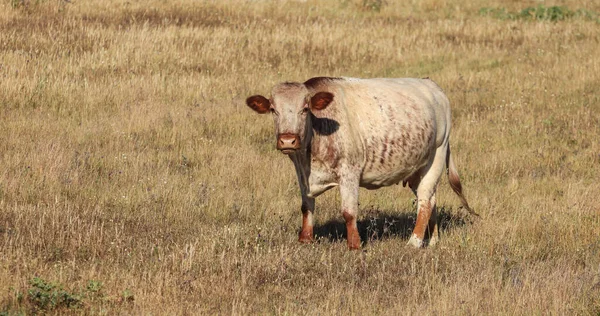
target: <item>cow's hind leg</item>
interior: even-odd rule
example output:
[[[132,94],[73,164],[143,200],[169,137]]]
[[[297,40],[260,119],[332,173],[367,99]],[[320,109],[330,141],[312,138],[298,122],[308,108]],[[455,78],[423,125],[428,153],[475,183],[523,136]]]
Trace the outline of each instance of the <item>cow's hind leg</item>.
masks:
[[[416,224],[408,244],[417,248],[423,247],[426,233],[431,226],[430,234],[431,238],[437,235],[437,211],[435,208],[435,191],[440,178],[445,167],[447,149],[445,145],[437,148],[433,162],[421,173],[422,177],[419,182],[416,188],[417,202],[418,204]],[[433,243],[438,242],[434,238]]]
[[[429,222],[428,228],[429,236],[429,241],[428,245],[431,246],[435,246],[439,240],[438,221],[438,214],[436,204],[435,192],[434,194],[430,200],[431,210],[431,216]]]

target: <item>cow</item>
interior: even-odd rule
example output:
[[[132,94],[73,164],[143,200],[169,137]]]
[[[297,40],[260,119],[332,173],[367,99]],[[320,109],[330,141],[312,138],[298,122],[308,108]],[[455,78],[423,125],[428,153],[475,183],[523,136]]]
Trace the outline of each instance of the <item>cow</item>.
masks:
[[[401,183],[410,188],[416,196],[417,206],[417,220],[408,244],[417,248],[435,244],[439,238],[435,193],[442,174],[446,168],[450,186],[459,198],[464,208],[474,214],[463,194],[460,180],[449,146],[451,119],[449,100],[440,87],[431,79],[399,78],[376,78],[372,79],[316,77],[303,82],[284,82],[273,86],[270,99],[259,94],[246,98],[246,105],[261,114],[271,113],[275,123],[276,147],[293,161],[301,193],[302,228],[299,234],[299,241],[303,243],[313,242],[313,213],[315,209],[315,197],[338,185],[341,195],[341,213],[345,221],[347,232],[347,244],[350,249],[359,249],[361,244],[357,223],[359,187],[374,189]],[[426,245],[426,232],[429,237]]]

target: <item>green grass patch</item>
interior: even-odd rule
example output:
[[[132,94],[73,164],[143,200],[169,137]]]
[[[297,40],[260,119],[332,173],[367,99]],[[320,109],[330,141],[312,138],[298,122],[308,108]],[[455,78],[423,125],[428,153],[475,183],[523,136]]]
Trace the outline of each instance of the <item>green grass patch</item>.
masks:
[[[51,313],[64,313],[70,311],[77,311],[81,312],[84,306],[100,305],[104,302],[113,303],[133,302],[134,298],[133,294],[128,288],[118,297],[106,297],[104,293],[103,285],[100,281],[94,280],[89,280],[84,288],[76,289],[70,289],[66,288],[60,283],[49,281],[39,277],[34,277],[28,282],[29,286],[27,289],[11,289],[12,293],[12,297],[3,303],[4,306],[0,308],[0,316],[7,315],[14,315],[24,313],[40,314]]]
[[[600,22],[599,13],[585,9],[572,10],[565,6],[549,6],[539,5],[536,7],[528,7],[516,12],[509,11],[505,8],[496,8],[484,7],[479,10],[479,15],[492,17],[497,19],[506,20],[521,20],[544,21],[560,21],[574,19],[581,19]]]
[[[30,282],[31,287],[27,292],[27,296],[29,300],[35,308],[37,310],[47,311],[65,307],[65,308],[76,307],[81,303],[81,296],[64,290],[62,286],[46,281],[38,277],[34,277]]]

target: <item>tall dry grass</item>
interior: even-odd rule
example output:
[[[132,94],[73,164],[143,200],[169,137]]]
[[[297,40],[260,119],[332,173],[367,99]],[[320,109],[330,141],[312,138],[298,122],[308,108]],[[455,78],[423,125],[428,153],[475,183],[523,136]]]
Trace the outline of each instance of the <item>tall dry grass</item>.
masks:
[[[600,314],[600,167],[600,23],[577,15],[561,21],[504,20],[478,13],[484,6],[516,11],[540,2],[491,1],[228,1],[26,1],[2,0],[0,12],[0,313],[175,314]],[[273,84],[287,80],[303,80],[317,75],[369,77],[431,77],[445,89],[453,105],[453,150],[470,203],[483,217],[470,224],[444,179],[439,191],[443,230],[438,248],[418,250],[404,248],[415,217],[411,193],[400,187],[361,192],[360,228],[365,244],[362,252],[347,252],[343,236],[338,193],[334,190],[317,199],[316,230],[320,241],[309,246],[295,243],[300,223],[300,198],[290,160],[275,151],[271,121],[248,110],[243,101],[249,94],[267,94]],[[557,1],[557,5],[600,12],[598,1]]]

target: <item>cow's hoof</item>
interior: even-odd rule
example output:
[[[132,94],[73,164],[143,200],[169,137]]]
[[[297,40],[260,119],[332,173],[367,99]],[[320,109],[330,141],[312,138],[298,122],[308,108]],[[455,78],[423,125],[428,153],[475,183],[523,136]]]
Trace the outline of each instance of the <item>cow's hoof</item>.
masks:
[[[407,244],[407,246],[411,246],[415,248],[422,248],[423,246],[423,240],[419,238],[415,235],[413,234],[409,240]]]
[[[360,243],[348,243],[348,249],[351,250],[359,250],[360,248]]]
[[[301,236],[298,240],[299,242],[304,244],[308,244],[313,242],[313,239],[309,237],[305,237]]]
[[[312,235],[312,233],[308,233],[302,232],[299,235],[299,239],[297,240],[301,243],[306,244],[311,243],[314,241]]]
[[[428,244],[428,247],[435,247],[437,244],[439,240],[439,238],[437,237],[433,237],[429,240]]]

